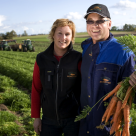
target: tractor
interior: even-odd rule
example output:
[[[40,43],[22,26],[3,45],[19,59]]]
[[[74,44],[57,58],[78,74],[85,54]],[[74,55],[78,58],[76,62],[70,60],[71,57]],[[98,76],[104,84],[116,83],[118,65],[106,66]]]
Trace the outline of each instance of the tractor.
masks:
[[[33,51],[34,52],[35,51],[35,47],[33,46],[32,42],[35,42],[30,40],[31,39],[27,39],[22,41],[23,42],[22,47],[23,51],[25,52],[29,51]]]
[[[16,44],[16,40],[1,40],[0,45],[0,50],[11,51],[11,46],[7,44],[10,42],[15,42]]]

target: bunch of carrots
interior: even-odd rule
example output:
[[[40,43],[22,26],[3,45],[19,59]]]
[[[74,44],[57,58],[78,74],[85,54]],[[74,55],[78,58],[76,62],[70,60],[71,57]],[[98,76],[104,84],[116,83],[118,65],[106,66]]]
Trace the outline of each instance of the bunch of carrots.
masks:
[[[110,135],[114,133],[115,131],[115,135],[118,136],[128,136],[130,135],[129,128],[130,121],[129,117],[130,113],[130,110],[134,96],[134,94],[133,87],[131,87],[128,81],[130,79],[127,79],[119,83],[118,84],[113,90],[104,97],[103,101],[107,100],[108,98],[112,97],[109,103],[105,112],[102,117],[102,122],[106,121],[105,122],[105,124],[107,123],[111,116],[112,118],[111,122],[110,120],[111,127],[110,131]]]

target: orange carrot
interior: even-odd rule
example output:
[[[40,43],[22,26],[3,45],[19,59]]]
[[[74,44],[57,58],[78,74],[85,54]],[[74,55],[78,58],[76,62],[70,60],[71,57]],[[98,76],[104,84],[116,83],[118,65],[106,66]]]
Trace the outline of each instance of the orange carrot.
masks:
[[[121,131],[117,131],[115,136],[121,136]]]
[[[122,136],[126,136],[125,125],[124,125],[122,133]]]
[[[105,112],[104,113],[102,117],[102,122],[104,122],[108,113],[111,103],[111,101],[108,105],[108,107],[107,107]]]
[[[105,123],[106,122],[109,120],[109,119],[111,115],[111,114],[115,107],[117,103],[118,99],[116,96],[113,96],[112,100],[113,98],[112,103],[110,107],[107,115]]]
[[[119,113],[118,118],[117,116],[117,121],[115,121],[116,123],[116,129],[115,130],[116,132],[119,131],[120,125],[123,117],[123,113],[122,109]]]
[[[113,120],[113,122],[117,122],[116,121],[121,111],[122,101],[120,99],[117,103],[117,107],[115,113]]]
[[[125,130],[126,136],[129,136],[130,135],[129,130],[129,117],[130,109],[129,105],[125,105],[124,110],[124,116]]]
[[[112,120],[111,119],[110,124],[113,124],[114,120],[113,122],[114,118],[115,114],[114,113]]]
[[[119,115],[115,121],[114,120],[112,126],[110,130],[110,134],[111,136],[114,132],[115,131],[118,135],[122,132],[119,132],[120,125],[122,120],[123,116],[122,117],[123,113],[121,109],[121,113],[120,111]]]
[[[112,135],[114,133],[116,125],[116,122],[113,122],[112,126],[110,130],[110,135]]]
[[[119,83],[111,92],[107,94],[107,96],[102,100],[105,101],[106,100],[119,90],[120,86],[121,88],[121,83]]]
[[[105,112],[104,113],[102,117],[102,122],[104,122],[109,111],[109,107],[110,108],[114,98],[112,97],[111,101],[109,102],[108,107],[107,107]]]
[[[130,85],[127,90],[125,98],[122,105],[122,108],[124,108],[127,103],[128,99],[129,98],[132,91],[131,87],[132,88]]]

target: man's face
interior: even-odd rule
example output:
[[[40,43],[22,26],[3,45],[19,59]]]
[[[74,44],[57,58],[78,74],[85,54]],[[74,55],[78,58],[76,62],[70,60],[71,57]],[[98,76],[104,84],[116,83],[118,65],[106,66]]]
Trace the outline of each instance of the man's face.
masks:
[[[107,21],[106,21],[100,24],[95,24],[97,23],[91,24],[87,24],[87,31],[88,33],[91,37],[93,41],[93,44],[96,44],[96,42],[102,41],[106,40],[109,36],[109,31],[111,27],[111,22],[108,18],[104,18],[98,14],[96,13],[92,13],[87,16],[87,21],[94,21],[94,22],[98,20],[109,20]]]

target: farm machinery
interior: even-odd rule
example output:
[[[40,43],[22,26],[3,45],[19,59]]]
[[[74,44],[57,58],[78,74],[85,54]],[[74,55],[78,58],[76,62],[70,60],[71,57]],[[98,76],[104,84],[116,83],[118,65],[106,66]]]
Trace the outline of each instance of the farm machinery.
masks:
[[[21,43],[17,44],[11,45],[11,47],[13,51],[17,51],[17,50],[25,52],[30,51],[35,51],[35,48],[32,43],[34,41],[29,40],[31,39],[27,39],[22,41],[23,43],[22,45]]]
[[[15,42],[16,44],[16,40],[1,40],[0,45],[0,50],[12,51],[11,50],[11,46],[7,43],[11,42]]]
[[[21,41],[23,42],[22,47],[22,48],[24,52],[29,51],[35,51],[35,47],[33,46],[32,42],[35,42],[30,40],[31,39],[27,39],[25,40]]]

